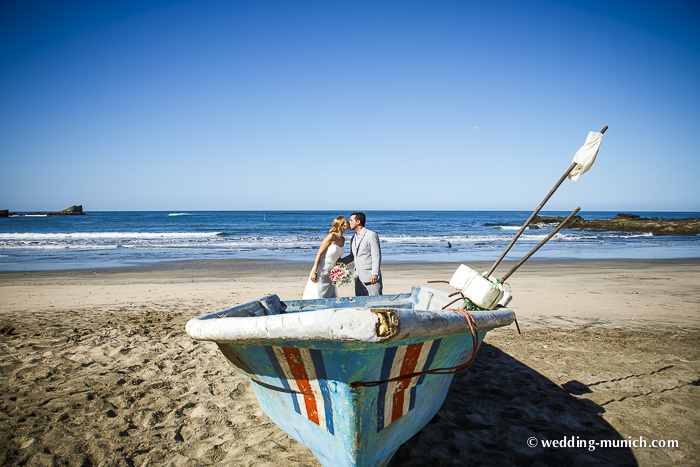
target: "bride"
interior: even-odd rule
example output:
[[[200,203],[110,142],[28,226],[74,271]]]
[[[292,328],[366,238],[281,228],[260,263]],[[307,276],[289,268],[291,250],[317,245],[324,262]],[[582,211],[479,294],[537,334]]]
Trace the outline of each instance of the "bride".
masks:
[[[302,299],[332,298],[338,296],[337,288],[332,282],[330,278],[330,272],[338,260],[343,255],[345,239],[342,235],[350,228],[347,220],[344,216],[339,216],[334,219],[332,227],[327,235],[322,242],[317,253],[314,264],[303,295]]]

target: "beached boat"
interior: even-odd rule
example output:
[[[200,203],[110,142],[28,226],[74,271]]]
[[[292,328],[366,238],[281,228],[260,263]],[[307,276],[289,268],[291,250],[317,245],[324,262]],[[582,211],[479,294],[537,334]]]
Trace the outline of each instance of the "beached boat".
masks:
[[[465,265],[460,266],[449,281],[428,281],[448,283],[458,291],[452,294],[424,287],[413,287],[411,294],[310,300],[280,301],[276,295],[190,320],[186,326],[187,334],[196,339],[214,341],[232,366],[250,378],[260,405],[274,422],[292,437],[309,448],[323,466],[385,466],[400,446],[427,424],[442,406],[454,374],[469,367],[487,331],[516,322],[514,312],[505,308],[511,299],[510,286],[503,282],[570,221],[581,208],[576,209],[507,273],[500,280],[491,275],[525,229],[567,177],[576,180],[591,167],[597,155],[605,127],[599,132],[590,132],[567,170],[521,228],[488,272],[480,273]]]
[[[250,378],[260,405],[271,419],[293,438],[308,447],[323,466],[385,466],[400,446],[427,424],[442,406],[454,374],[469,367],[487,330],[511,324],[515,319],[514,311],[504,308],[488,311],[442,310],[453,300],[446,292],[424,287],[413,287],[411,293],[368,297],[281,301],[276,295],[190,320],[185,329],[193,339],[215,341],[231,366]]]

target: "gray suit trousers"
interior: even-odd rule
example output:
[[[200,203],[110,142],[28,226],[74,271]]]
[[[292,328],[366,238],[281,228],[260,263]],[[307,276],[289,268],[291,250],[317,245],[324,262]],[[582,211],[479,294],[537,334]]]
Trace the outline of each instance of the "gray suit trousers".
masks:
[[[355,280],[355,296],[369,296],[382,295],[383,286],[381,278],[374,284],[369,283],[365,284],[356,277]]]

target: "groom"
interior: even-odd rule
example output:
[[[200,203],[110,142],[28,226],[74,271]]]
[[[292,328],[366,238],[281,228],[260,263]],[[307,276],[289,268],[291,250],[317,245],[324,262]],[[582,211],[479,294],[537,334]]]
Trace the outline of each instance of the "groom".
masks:
[[[355,265],[355,296],[382,295],[382,277],[380,268],[381,262],[381,252],[379,238],[376,233],[365,228],[366,217],[364,213],[360,212],[356,212],[351,214],[349,221],[350,229],[355,231],[351,241],[351,245],[350,254],[342,259],[343,263],[348,264],[354,261]]]

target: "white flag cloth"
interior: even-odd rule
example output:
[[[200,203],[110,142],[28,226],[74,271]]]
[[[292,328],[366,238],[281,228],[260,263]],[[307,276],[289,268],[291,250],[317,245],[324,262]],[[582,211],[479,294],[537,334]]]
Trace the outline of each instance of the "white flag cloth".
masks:
[[[577,164],[574,169],[570,173],[568,178],[576,182],[582,174],[588,171],[593,164],[597,155],[602,140],[603,134],[599,132],[590,131],[588,135],[586,141],[582,147],[578,150],[573,159],[573,162]]]

